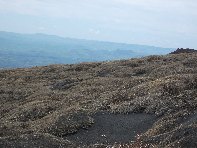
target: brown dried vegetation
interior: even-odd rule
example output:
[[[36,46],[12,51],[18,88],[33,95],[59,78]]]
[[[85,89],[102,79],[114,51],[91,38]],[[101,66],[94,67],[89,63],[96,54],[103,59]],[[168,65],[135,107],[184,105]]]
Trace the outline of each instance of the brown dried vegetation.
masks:
[[[95,122],[90,116],[93,113],[104,110],[114,113],[143,113],[155,114],[160,118],[149,130],[133,143],[120,145],[115,145],[112,147],[195,147],[197,144],[197,117],[196,113],[197,101],[197,53],[182,53],[163,56],[151,56],[142,58],[109,62],[91,63],[84,63],[72,65],[50,65],[50,66],[8,70],[0,70],[0,147],[23,146],[28,143],[33,147],[38,147],[42,142],[44,147],[75,147],[74,144],[60,137],[75,132],[79,129],[88,127]],[[92,147],[108,147],[103,145],[93,145]]]

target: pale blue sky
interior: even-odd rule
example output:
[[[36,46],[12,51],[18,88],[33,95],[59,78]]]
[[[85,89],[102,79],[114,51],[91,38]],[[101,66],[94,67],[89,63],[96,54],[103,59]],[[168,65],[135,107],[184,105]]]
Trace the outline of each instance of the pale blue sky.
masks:
[[[130,43],[152,45],[166,47],[184,47],[197,48],[197,0],[0,0],[0,31],[6,31],[24,33],[42,33],[53,34],[65,37],[72,37],[77,38],[99,40]]]

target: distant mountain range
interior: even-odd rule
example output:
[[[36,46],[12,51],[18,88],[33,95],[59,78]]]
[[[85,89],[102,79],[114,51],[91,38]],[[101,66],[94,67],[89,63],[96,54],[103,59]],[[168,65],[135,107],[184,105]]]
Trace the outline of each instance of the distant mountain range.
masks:
[[[45,65],[54,64],[68,64],[84,62],[104,61],[109,60],[130,59],[128,58],[140,57],[150,55],[160,55],[169,53],[173,51],[173,48],[164,48],[144,45],[130,44],[118,43],[99,41],[88,40],[69,38],[65,38],[53,35],[39,34],[23,34],[7,32],[0,31],[0,68],[5,68],[28,67]]]

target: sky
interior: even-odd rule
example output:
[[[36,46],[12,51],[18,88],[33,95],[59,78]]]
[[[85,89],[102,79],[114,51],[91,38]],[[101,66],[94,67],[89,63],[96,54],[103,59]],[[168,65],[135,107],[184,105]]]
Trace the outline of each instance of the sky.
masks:
[[[136,44],[150,45],[164,47],[171,47],[175,48],[182,47],[197,48],[197,0],[0,0],[0,31],[5,31],[23,33],[43,33],[56,35],[64,37],[68,37],[84,39],[118,42]]]

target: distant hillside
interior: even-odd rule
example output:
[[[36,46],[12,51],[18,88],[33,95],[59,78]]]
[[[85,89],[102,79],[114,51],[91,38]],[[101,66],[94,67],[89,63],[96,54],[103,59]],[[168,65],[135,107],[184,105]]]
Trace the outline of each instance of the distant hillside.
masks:
[[[148,55],[155,55],[166,54],[174,50],[174,49],[142,45],[130,44],[117,43],[85,40],[80,39],[64,38],[52,35],[38,34],[22,34],[6,32],[0,32],[0,68],[28,67],[34,66],[38,66],[52,64],[67,64],[83,62],[102,61],[110,60],[127,59],[135,57],[140,57]]]

